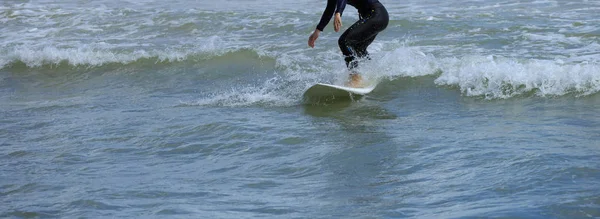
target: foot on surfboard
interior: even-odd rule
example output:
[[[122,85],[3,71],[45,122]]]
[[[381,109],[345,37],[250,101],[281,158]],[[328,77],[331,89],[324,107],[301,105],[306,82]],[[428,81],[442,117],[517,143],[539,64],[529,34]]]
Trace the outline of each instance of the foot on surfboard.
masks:
[[[364,87],[364,84],[362,78],[358,73],[352,72],[351,74],[350,72],[349,78],[346,84],[346,86],[358,88]]]

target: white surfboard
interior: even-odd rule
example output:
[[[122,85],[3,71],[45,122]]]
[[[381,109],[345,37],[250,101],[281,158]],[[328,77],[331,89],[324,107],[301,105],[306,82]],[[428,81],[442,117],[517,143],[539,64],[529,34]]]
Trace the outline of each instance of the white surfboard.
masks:
[[[321,83],[317,83],[308,89],[303,95],[306,100],[315,101],[323,100],[328,101],[338,99],[346,99],[351,98],[358,96],[363,96],[369,93],[375,89],[376,84],[364,87],[348,87],[344,86]]]

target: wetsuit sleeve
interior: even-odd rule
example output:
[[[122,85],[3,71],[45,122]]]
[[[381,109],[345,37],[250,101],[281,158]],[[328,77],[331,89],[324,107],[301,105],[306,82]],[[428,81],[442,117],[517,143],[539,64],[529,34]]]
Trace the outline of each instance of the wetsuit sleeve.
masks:
[[[327,3],[326,9],[325,10],[318,25],[317,24],[317,29],[321,31],[325,28],[331,19],[333,15],[336,8],[336,0],[328,0]]]
[[[337,6],[336,4],[337,11],[336,9],[335,13],[340,13],[340,15],[342,15],[344,10],[347,3],[347,0],[337,0]]]

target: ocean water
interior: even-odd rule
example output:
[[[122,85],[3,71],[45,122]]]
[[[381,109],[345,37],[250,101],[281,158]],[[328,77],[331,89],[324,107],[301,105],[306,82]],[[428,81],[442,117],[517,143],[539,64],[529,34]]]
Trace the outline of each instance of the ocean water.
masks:
[[[390,24],[368,49],[373,57],[358,69],[366,79],[380,81],[376,89],[365,98],[324,103],[304,102],[301,94],[316,82],[340,83],[347,76],[342,56],[337,47],[338,34],[329,24],[312,49],[306,44],[324,9],[326,0],[225,0],[221,1],[187,0],[1,0],[0,9],[0,218],[600,218],[600,15],[600,0],[449,0],[380,0],[390,12]],[[353,7],[347,7],[343,19],[343,29],[359,18]]]

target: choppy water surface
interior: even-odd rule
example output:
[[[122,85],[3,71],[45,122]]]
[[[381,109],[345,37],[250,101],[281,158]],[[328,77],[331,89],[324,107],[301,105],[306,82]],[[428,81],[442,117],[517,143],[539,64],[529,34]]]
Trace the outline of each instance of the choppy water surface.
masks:
[[[369,48],[373,59],[360,67],[365,77],[381,81],[371,95],[359,100],[319,104],[303,103],[302,92],[316,82],[340,82],[345,76],[344,64],[336,43],[339,36],[329,25],[312,50],[305,44],[325,7],[325,0],[229,1],[218,2],[181,0],[168,2],[151,0],[113,1],[8,0],[0,2],[0,203],[0,217],[16,218],[79,217],[159,218],[164,217],[205,218],[451,218],[480,217],[525,218],[600,218],[600,44],[600,3],[596,1],[381,1],[390,11],[391,23]],[[350,6],[343,16],[345,28],[359,17]]]

